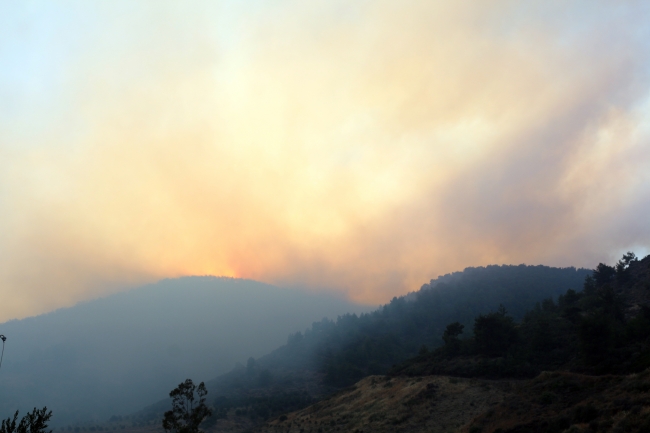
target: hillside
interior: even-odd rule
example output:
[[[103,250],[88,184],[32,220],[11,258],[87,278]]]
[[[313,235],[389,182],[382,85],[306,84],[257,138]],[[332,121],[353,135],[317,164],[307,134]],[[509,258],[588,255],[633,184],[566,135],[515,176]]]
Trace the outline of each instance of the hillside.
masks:
[[[392,369],[389,376],[372,376],[314,405],[273,419],[258,428],[256,432],[328,432],[343,431],[366,432],[430,432],[443,431],[463,433],[586,432],[650,432],[650,256],[639,260],[629,253],[614,266],[600,265],[585,281],[583,291],[569,290],[556,301],[547,298],[516,322],[503,308],[475,317],[472,334],[462,339],[459,324],[446,328],[444,346],[430,353],[424,352]],[[536,329],[543,331],[536,336],[530,332]],[[485,341],[486,329],[492,332]],[[548,366],[552,371],[539,372]]]
[[[445,376],[403,377],[372,376],[339,393],[305,409],[277,418],[255,429],[255,433],[276,433],[383,432],[435,433],[440,432],[474,433],[623,432],[650,432],[650,369],[641,373],[624,376],[589,376],[566,372],[546,372],[534,379],[525,381],[468,379]]]
[[[167,397],[169,390],[188,377],[205,380],[231,370],[236,363],[245,363],[250,356],[262,356],[285,342],[287,334],[306,327],[316,318],[332,317],[352,311],[361,312],[369,308],[348,302],[334,296],[280,288],[247,280],[206,277],[190,277],[164,281],[40,316],[0,324],[0,332],[8,337],[0,378],[0,406],[7,415],[17,409],[24,410],[47,405],[55,414],[52,420],[54,426],[78,425],[83,426],[108,420],[111,416],[131,413],[153,402]]]
[[[521,318],[537,302],[549,297],[556,297],[570,289],[579,290],[590,271],[583,269],[517,265],[474,268],[441,277],[426,284],[417,292],[398,298],[370,313],[341,315],[336,321],[326,320],[315,322],[306,331],[291,334],[286,344],[271,352],[212,380],[206,382],[216,414],[206,425],[251,426],[288,412],[303,408],[369,375],[387,373],[393,365],[403,362],[417,354],[423,345],[433,348],[443,344],[441,336],[448,321],[461,320],[470,324],[476,314],[488,313],[504,302]],[[131,416],[128,422],[137,426],[156,425],[169,405],[169,400],[165,399]]]
[[[586,279],[582,291],[569,290],[555,301],[548,298],[534,307],[518,322],[504,309],[477,316],[468,333],[456,325],[459,332],[456,336],[449,333],[445,346],[430,353],[423,353],[392,369],[391,375],[445,374],[468,377],[533,377],[545,370],[564,370],[587,374],[628,374],[642,371],[650,366],[650,255],[641,261],[628,255],[614,267],[600,264],[591,276]]]
[[[208,430],[220,429],[244,431],[279,415],[303,409],[366,376],[388,373],[393,367],[413,363],[424,346],[431,350],[444,344],[441,336],[449,321],[463,321],[469,329],[476,315],[491,314],[504,302],[512,315],[523,321],[534,306],[547,298],[557,299],[568,290],[579,291],[591,270],[518,265],[471,268],[433,280],[418,291],[398,298],[370,313],[340,315],[337,320],[325,319],[315,322],[303,332],[295,332],[299,327],[293,328],[285,344],[265,355],[256,357],[253,350],[235,368],[206,382],[214,415],[205,423]],[[186,374],[172,382],[165,377],[167,385],[158,399],[142,399],[139,403],[159,401],[137,412],[117,411],[106,425],[109,430],[123,427],[136,431],[158,427],[163,412],[170,407],[166,394],[183,379],[191,377],[196,381],[204,380],[205,375],[197,375],[186,369]],[[265,326],[261,317],[268,317],[268,310],[253,317],[250,311],[245,316],[254,318],[254,323],[241,324],[244,330]],[[79,422],[80,431],[88,431],[93,424]],[[285,305],[288,312],[298,302],[294,299]],[[204,300],[203,305],[213,305],[215,301]]]
[[[460,431],[467,433],[492,432],[515,433],[544,433],[552,431],[585,432],[650,432],[650,370],[646,370],[639,374],[620,376],[609,375],[603,376],[591,376],[565,372],[546,372],[531,381],[527,381],[518,387],[499,404],[475,418]]]
[[[503,381],[474,380],[435,376],[412,378],[391,378],[383,376],[370,376],[358,382],[354,386],[303,410],[278,418],[255,430],[260,433],[319,433],[340,431],[351,432],[373,432],[420,431],[433,433],[453,431],[465,425],[478,415],[502,403],[512,390],[512,383]]]
[[[443,344],[441,337],[447,324],[457,321],[469,327],[477,315],[495,311],[502,303],[516,318],[522,318],[536,303],[548,298],[556,298],[570,289],[580,290],[586,276],[592,274],[590,270],[583,269],[520,265],[516,266],[492,266],[466,269],[462,272],[446,275],[423,285],[419,291],[393,300],[372,313],[359,315],[349,314],[339,317],[337,321],[323,321],[314,323],[304,334],[298,333],[289,337],[288,344],[259,360],[267,368],[308,368],[322,373],[326,384],[337,387],[347,386],[368,375],[386,373],[392,366],[418,354],[423,345],[433,349]]]

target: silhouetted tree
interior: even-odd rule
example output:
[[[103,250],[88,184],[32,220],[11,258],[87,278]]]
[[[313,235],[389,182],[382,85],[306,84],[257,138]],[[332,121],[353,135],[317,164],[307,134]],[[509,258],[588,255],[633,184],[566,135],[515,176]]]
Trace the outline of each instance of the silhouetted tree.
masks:
[[[48,412],[46,407],[39,409],[34,408],[32,412],[25,415],[17,425],[17,419],[19,411],[15,412],[14,416],[2,421],[0,428],[0,433],[51,433],[51,430],[47,432],[47,423],[52,415],[51,411]]]
[[[497,312],[476,316],[474,327],[474,333],[476,345],[479,353],[489,356],[498,356],[504,354],[517,340],[517,334],[513,318],[507,315],[505,308],[501,305]]]
[[[633,252],[628,252],[623,255],[622,259],[618,261],[615,267],[617,280],[620,282],[625,282],[628,278],[628,270],[632,262],[633,263],[639,260]]]
[[[622,258],[617,264],[617,271],[620,269],[624,270],[628,268],[632,262],[634,262],[638,261],[638,259],[635,254],[636,253],[630,252],[625,253]]]
[[[448,324],[443,334],[442,338],[445,343],[445,347],[449,353],[453,354],[457,353],[460,347],[460,341],[458,337],[463,332],[464,326],[458,322],[453,322],[455,323]]]
[[[182,433],[195,433],[202,432],[199,428],[200,423],[211,415],[211,410],[205,405],[205,397],[208,393],[203,381],[197,387],[190,378],[178,385],[178,387],[170,392],[170,396],[172,399],[172,410],[165,412],[163,420],[163,427],[167,432]],[[195,393],[198,398],[196,401]]]
[[[593,276],[586,276],[585,279],[583,286],[583,290],[584,294],[589,296],[593,295],[596,291],[596,282]]]
[[[624,318],[622,300],[620,296],[616,294],[615,290],[611,286],[607,285],[598,291],[598,301],[601,307],[602,312],[610,318],[615,320],[622,321]]]
[[[589,364],[597,363],[606,357],[612,348],[614,341],[614,333],[612,320],[606,314],[600,313],[596,313],[584,318],[581,322],[578,330],[582,351],[585,357],[585,361]]]
[[[609,283],[616,274],[616,270],[612,267],[602,263],[600,263],[593,272],[593,277],[597,285],[603,285]]]

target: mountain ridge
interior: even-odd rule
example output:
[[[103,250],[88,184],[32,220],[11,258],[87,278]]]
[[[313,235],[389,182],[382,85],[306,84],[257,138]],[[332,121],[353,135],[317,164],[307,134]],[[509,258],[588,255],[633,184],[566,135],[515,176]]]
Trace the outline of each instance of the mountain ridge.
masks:
[[[505,301],[520,317],[537,302],[549,297],[556,297],[569,289],[579,289],[592,270],[572,268],[556,268],[540,265],[495,265],[479,268],[469,268],[450,277],[441,276],[441,284],[425,284],[420,291],[397,298],[376,310],[362,315],[348,314],[341,316],[335,321],[327,320],[315,322],[307,331],[290,334],[286,344],[257,359],[249,360],[249,365],[240,367],[207,382],[216,415],[206,424],[211,432],[230,428],[235,424],[250,427],[261,420],[276,416],[283,412],[299,409],[295,401],[309,403],[310,399],[320,400],[368,375],[387,373],[392,364],[417,354],[423,343],[433,347],[442,344],[441,334],[449,319],[473,320],[476,313],[489,313]],[[137,425],[156,425],[169,402],[162,400],[145,411],[134,414],[130,419]],[[383,357],[383,365],[375,364],[376,371],[363,370],[364,366],[372,366],[373,356]],[[261,381],[264,377],[270,380],[265,386]],[[419,333],[412,333],[413,329],[419,329]],[[402,340],[410,339],[407,345]],[[385,358],[393,353],[394,357]]]
[[[302,292],[247,280],[211,277],[186,277],[179,279],[170,279],[34,317],[10,321],[0,325],[2,332],[8,337],[0,380],[0,406],[24,410],[46,405],[55,411],[54,425],[104,420],[112,415],[131,412],[145,406],[146,402],[163,398],[169,389],[188,376],[210,378],[227,371],[238,362],[244,362],[249,356],[259,356],[284,342],[287,334],[306,327],[315,317],[333,317],[351,310],[363,311],[368,308],[329,294]]]
[[[551,298],[535,306],[518,324],[503,310],[477,316],[473,334],[460,341],[457,324],[447,329],[445,345],[430,353],[423,351],[416,357],[392,369],[388,376],[372,376],[315,404],[272,419],[254,429],[258,433],[282,432],[319,433],[350,431],[357,433],[378,432],[535,433],[650,432],[650,255],[639,261],[629,252],[613,267],[601,263],[585,281],[581,291],[569,290],[555,301]],[[510,335],[512,330],[525,337],[542,319],[553,325],[543,330],[553,341],[530,338],[509,340],[506,346],[492,346],[488,352],[482,344],[486,325],[490,323],[493,341],[502,341],[498,334]],[[449,394],[449,384],[466,383],[464,393]],[[489,401],[476,397],[490,388],[501,390]],[[550,371],[534,371],[536,367],[549,366],[548,360],[560,362]],[[558,339],[558,333],[574,333],[574,337],[565,340]],[[522,368],[536,377],[521,380]],[[564,345],[569,349],[567,357],[556,350]],[[531,347],[538,351],[531,359],[527,352]],[[547,351],[548,359],[534,359]]]

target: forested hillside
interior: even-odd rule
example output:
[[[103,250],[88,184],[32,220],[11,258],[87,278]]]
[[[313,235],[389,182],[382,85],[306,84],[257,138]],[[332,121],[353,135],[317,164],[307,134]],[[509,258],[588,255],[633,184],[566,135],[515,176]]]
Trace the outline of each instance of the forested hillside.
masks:
[[[389,375],[369,377],[304,409],[275,418],[253,430],[260,432],[324,433],[342,431],[387,432],[529,433],[628,432],[643,433],[650,430],[650,256],[639,260],[629,252],[614,267],[600,263],[585,280],[582,290],[570,289],[556,299],[549,298],[538,303],[519,320],[503,306],[491,312],[477,315],[468,329],[458,321],[450,322],[441,335],[445,345],[431,352],[423,349],[420,354],[392,369]]]
[[[348,314],[339,317],[336,322],[327,320],[315,323],[304,334],[299,332],[290,336],[286,345],[260,361],[263,365],[274,368],[290,365],[294,367],[307,367],[325,374],[325,383],[336,386],[345,386],[371,374],[383,374],[394,364],[416,355],[423,347],[434,348],[443,344],[442,335],[447,324],[456,320],[471,330],[471,324],[477,315],[496,311],[502,304],[516,318],[521,318],[538,302],[549,297],[554,298],[570,289],[579,290],[590,270],[583,269],[520,265],[516,266],[493,266],[473,268],[440,277],[423,286],[419,291],[393,300],[374,312],[360,315]]]
[[[423,353],[393,370],[392,374],[422,375],[427,374],[446,374],[471,377],[533,377],[542,371],[559,369],[590,374],[625,374],[639,372],[650,366],[650,256],[640,260],[629,252],[614,267],[600,263],[591,276],[586,278],[581,291],[569,290],[556,300],[549,298],[537,304],[519,321],[504,308],[487,314],[478,315],[470,326],[450,322],[443,333],[445,346],[431,353]]]
[[[569,289],[580,290],[585,279],[593,271],[584,269],[518,265],[471,268],[432,280],[418,291],[398,298],[370,313],[341,315],[337,320],[320,320],[305,331],[290,335],[286,344],[267,355],[257,359],[250,358],[247,363],[207,383],[215,414],[208,423],[230,428],[232,423],[243,426],[251,426],[262,420],[304,407],[319,399],[368,375],[386,373],[392,366],[417,355],[425,344],[430,350],[443,344],[442,335],[447,324],[453,321],[464,323],[470,329],[476,315],[497,311],[503,303],[515,317],[521,318],[538,302],[550,297],[555,299]],[[131,422],[140,425],[155,425],[169,402],[162,401],[131,417]]]

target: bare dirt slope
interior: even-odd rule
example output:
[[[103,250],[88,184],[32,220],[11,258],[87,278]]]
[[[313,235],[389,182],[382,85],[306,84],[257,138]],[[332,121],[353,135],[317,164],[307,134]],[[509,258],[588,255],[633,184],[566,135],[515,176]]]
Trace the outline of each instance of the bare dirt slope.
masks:
[[[258,433],[283,432],[307,433],[344,432],[449,432],[459,431],[477,416],[501,404],[507,395],[513,392],[513,383],[508,381],[496,381],[454,378],[443,376],[434,376],[411,378],[401,377],[371,376],[362,380],[355,385],[305,409],[281,417],[253,430]]]

